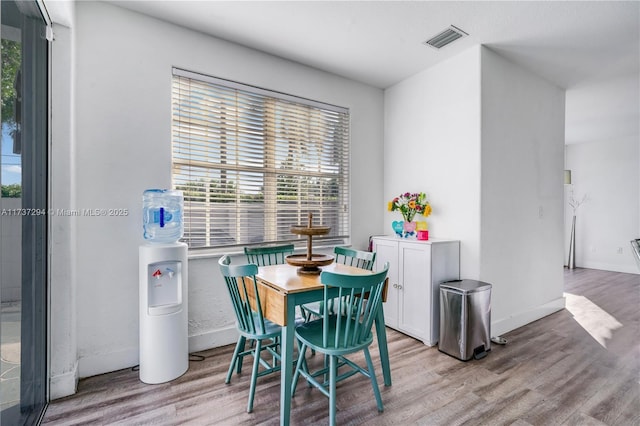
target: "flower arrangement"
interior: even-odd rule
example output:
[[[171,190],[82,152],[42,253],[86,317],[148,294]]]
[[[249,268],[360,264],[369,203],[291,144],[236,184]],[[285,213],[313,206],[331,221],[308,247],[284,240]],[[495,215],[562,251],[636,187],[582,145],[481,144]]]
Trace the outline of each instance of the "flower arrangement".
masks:
[[[422,192],[418,193],[411,193],[407,192],[396,197],[388,203],[388,211],[400,211],[403,217],[406,222],[412,222],[416,214],[420,214],[425,217],[429,216],[432,210],[425,193]]]

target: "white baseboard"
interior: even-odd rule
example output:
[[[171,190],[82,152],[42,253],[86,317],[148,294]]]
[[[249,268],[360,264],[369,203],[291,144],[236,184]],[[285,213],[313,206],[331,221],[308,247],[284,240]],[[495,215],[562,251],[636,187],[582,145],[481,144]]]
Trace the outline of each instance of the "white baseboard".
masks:
[[[236,343],[238,338],[238,333],[235,326],[231,326],[223,329],[219,329],[196,335],[189,336],[189,352],[192,353],[226,345]]]
[[[492,336],[499,336],[556,312],[565,308],[565,298],[561,297],[546,304],[539,306],[527,311],[518,313],[510,317],[498,320],[491,323],[491,332]]]
[[[77,382],[77,378],[84,378],[132,367],[139,364],[139,347],[137,346],[114,352],[85,356],[78,360],[77,374],[67,377],[67,374],[55,378],[56,384],[56,395],[64,396],[75,393],[75,385]],[[237,341],[238,333],[234,325],[226,328],[210,331],[199,335],[189,336],[189,353],[201,351],[234,343]],[[54,395],[54,379],[52,376],[50,393]],[[65,395],[61,395],[70,391]]]
[[[78,361],[78,374],[79,378],[84,378],[132,367],[138,365],[139,361],[139,348],[137,346],[124,349],[118,351],[81,357]]]
[[[616,272],[636,274],[640,274],[639,268],[634,264],[629,265],[611,264],[604,263],[598,262],[584,262],[586,263],[577,265],[577,267],[592,269],[602,270]]]
[[[77,390],[78,376],[78,363],[76,362],[72,370],[62,374],[49,377],[49,399],[53,400],[75,394]]]

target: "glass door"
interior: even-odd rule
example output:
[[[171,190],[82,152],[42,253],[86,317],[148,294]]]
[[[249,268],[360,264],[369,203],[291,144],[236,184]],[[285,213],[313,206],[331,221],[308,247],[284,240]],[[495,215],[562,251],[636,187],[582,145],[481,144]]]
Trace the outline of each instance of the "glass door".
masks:
[[[37,424],[47,401],[47,339],[46,305],[47,295],[47,196],[48,132],[47,113],[48,89],[47,85],[48,47],[45,22],[36,1],[12,1],[2,0],[0,4],[1,32],[1,136],[0,259],[0,342],[1,367],[0,388],[0,424],[25,425]]]

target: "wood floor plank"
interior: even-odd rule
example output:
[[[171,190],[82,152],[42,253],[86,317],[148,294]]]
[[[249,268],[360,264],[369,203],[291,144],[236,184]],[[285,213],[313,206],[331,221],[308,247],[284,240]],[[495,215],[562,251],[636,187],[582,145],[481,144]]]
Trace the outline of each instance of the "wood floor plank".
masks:
[[[527,412],[544,400],[544,396],[525,388],[522,388],[509,394],[507,394],[493,402],[487,402],[479,407],[475,416],[464,423],[469,425],[480,424],[493,425],[508,424],[512,423],[520,418],[522,414]]]
[[[393,386],[383,386],[378,350],[373,348],[372,355],[385,409],[383,413],[378,413],[369,380],[362,376],[355,376],[338,384],[338,423],[348,425],[502,425],[525,426],[550,425],[621,426],[640,425],[640,275],[579,269],[565,271],[565,291],[579,303],[506,334],[507,346],[494,345],[486,359],[463,362],[388,328],[388,340]],[[234,374],[230,384],[223,383],[234,346],[230,345],[201,352],[203,360],[190,362],[188,372],[174,381],[158,385],[140,383],[138,372],[127,369],[81,380],[76,395],[50,402],[42,425],[279,425],[280,374],[259,377],[253,413],[245,413],[251,372],[246,368],[241,375]],[[309,389],[302,378],[292,402],[291,423],[295,425],[327,424],[328,419],[328,399],[316,389]],[[322,365],[322,357],[318,355],[307,358],[311,367]],[[606,326],[597,318],[606,318],[607,324],[620,323],[619,327]],[[355,355],[354,360],[362,363],[363,355]]]
[[[638,384],[640,378],[630,375],[627,371],[619,370],[614,370],[603,384],[590,399],[585,402],[580,409],[592,418],[597,419],[606,424],[615,424],[617,420],[624,411],[627,406],[633,406],[637,416],[640,416],[640,390]]]
[[[473,393],[466,393],[459,398],[453,399],[446,404],[427,413],[423,412],[417,412],[415,418],[410,418],[408,424],[437,424],[460,425],[470,420],[476,419],[482,407],[486,405],[486,401],[482,398]]]
[[[605,426],[608,424],[599,421],[581,412],[576,412],[564,422],[563,421],[562,426]]]

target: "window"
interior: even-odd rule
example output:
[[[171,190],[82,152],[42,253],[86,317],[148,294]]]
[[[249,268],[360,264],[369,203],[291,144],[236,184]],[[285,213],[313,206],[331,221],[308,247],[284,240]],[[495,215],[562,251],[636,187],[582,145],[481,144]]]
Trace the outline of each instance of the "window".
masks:
[[[183,191],[185,199],[184,213],[185,231],[183,239],[193,249],[307,240],[290,232],[290,226],[308,223],[308,213],[313,213],[314,225],[331,226],[330,234],[313,240],[328,239],[343,244],[348,237],[349,222],[349,113],[347,109],[174,68],[172,100],[172,187]]]
[[[1,121],[0,184],[2,191],[0,199],[0,270],[0,337],[0,350],[2,357],[0,388],[0,424],[25,425],[38,424],[48,400],[48,290],[49,276],[48,223],[50,218],[43,214],[48,208],[49,120],[49,54],[50,44],[44,35],[50,32],[50,20],[41,2],[9,1],[1,0],[0,5],[1,64],[0,69],[1,93]],[[27,211],[32,214],[14,213]]]

